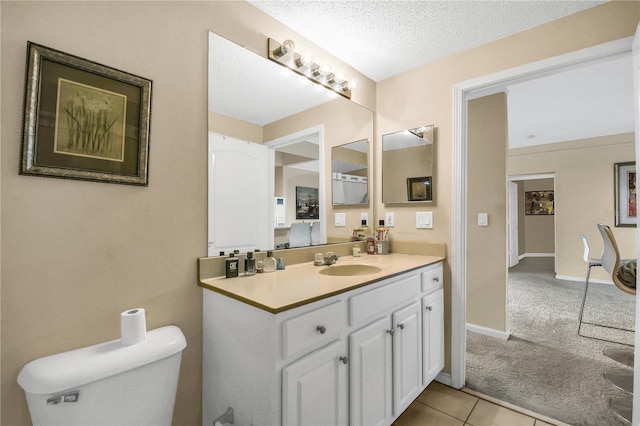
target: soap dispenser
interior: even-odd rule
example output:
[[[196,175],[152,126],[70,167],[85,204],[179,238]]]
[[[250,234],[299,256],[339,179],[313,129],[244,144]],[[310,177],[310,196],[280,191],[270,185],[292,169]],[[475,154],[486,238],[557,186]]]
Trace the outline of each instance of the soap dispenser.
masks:
[[[265,273],[268,272],[272,272],[276,270],[277,266],[277,262],[275,258],[273,256],[273,251],[269,250],[267,252],[267,257],[264,259],[263,264],[263,269]]]

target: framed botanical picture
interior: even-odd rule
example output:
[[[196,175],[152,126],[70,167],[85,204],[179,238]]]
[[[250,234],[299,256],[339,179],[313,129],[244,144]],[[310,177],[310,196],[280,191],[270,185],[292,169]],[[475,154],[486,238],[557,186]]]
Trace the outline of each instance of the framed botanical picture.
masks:
[[[554,191],[527,191],[525,194],[525,215],[554,215]]]
[[[426,176],[422,177],[407,178],[407,189],[408,201],[433,201],[432,190],[432,176]]]
[[[637,227],[637,221],[636,171],[635,162],[614,163],[614,187],[615,209],[615,227]]]
[[[151,103],[151,80],[36,44],[28,41],[20,174],[147,186]]]
[[[296,219],[319,219],[319,207],[318,188],[296,186]]]

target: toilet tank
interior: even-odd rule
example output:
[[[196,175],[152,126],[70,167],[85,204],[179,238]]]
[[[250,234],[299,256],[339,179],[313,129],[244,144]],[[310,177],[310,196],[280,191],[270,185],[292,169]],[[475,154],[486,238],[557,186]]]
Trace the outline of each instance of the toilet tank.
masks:
[[[38,425],[171,425],[182,352],[187,344],[181,329],[175,326],[166,326],[147,332],[145,341],[129,346],[123,346],[120,339],[38,359],[26,364],[18,376],[18,382],[25,392],[33,424]]]

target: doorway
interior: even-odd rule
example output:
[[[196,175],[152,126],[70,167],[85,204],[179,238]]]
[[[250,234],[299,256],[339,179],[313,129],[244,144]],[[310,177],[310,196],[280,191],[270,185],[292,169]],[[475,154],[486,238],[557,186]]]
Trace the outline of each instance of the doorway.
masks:
[[[453,217],[457,218],[453,225],[452,234],[451,262],[452,268],[452,318],[451,369],[450,382],[453,387],[460,388],[464,386],[466,361],[466,297],[467,219],[468,215],[466,202],[467,182],[467,104],[469,100],[504,91],[509,83],[557,71],[562,68],[631,51],[632,37],[537,62],[513,69],[454,85],[454,112],[453,187],[454,191],[453,210]]]

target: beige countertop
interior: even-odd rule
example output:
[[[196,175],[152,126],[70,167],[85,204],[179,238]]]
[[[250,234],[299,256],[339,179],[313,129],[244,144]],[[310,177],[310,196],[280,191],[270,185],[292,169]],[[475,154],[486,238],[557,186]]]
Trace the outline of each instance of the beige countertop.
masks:
[[[372,265],[382,268],[380,272],[366,275],[352,276],[338,276],[322,275],[319,271],[332,266],[315,266],[312,262],[300,263],[272,272],[234,278],[216,277],[200,279],[199,286],[225,295],[272,313],[277,313],[376,282],[402,273],[438,262],[443,261],[444,257],[392,253],[388,255],[364,255],[360,257],[342,256],[335,265],[354,264]]]

